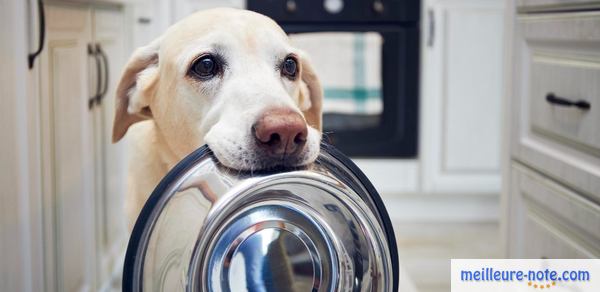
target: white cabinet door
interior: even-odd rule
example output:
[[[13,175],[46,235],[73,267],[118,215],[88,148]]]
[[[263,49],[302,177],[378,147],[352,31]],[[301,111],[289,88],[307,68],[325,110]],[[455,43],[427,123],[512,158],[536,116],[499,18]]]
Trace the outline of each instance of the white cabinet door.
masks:
[[[38,116],[30,101],[32,84],[30,80],[35,70],[28,70],[25,52],[34,50],[38,44],[37,7],[28,7],[28,1],[0,1],[0,74],[0,203],[0,291],[43,291],[43,271],[40,266],[43,262],[39,257],[39,245],[42,240],[38,235],[39,219],[37,210],[39,199],[39,169],[32,167],[36,162],[37,141],[31,138],[31,129],[37,125],[34,121]],[[36,60],[36,70],[40,60]]]
[[[47,44],[40,60],[40,100],[42,145],[41,149],[43,180],[44,253],[47,291],[77,291],[90,290],[94,286],[93,267],[94,263],[93,234],[93,190],[92,178],[93,166],[89,142],[88,107],[89,88],[88,83],[88,61],[87,46],[91,40],[91,15],[89,9],[66,6],[46,5]]]
[[[424,2],[422,42],[421,127],[420,156],[422,160],[422,171],[423,191],[431,193],[498,193],[500,189],[500,131],[503,31],[503,1],[499,0],[434,0]]]
[[[147,0],[149,1],[138,2],[134,2],[129,5],[130,10],[130,14],[127,18],[127,26],[132,29],[130,44],[134,49],[148,44],[153,40],[160,36],[171,24],[171,12],[174,5],[174,1],[168,0]]]
[[[125,20],[121,9],[95,8],[93,12],[94,19],[93,26],[94,42],[102,71],[102,85],[100,89],[102,96],[101,102],[95,105],[93,112],[93,122],[94,132],[93,147],[96,159],[95,166],[96,171],[95,180],[96,241],[97,257],[97,275],[99,283],[107,284],[116,265],[120,263],[119,256],[126,243],[126,230],[124,224],[123,197],[125,193],[127,169],[125,154],[125,143],[112,144],[112,127],[114,115],[116,87],[125,61],[125,33],[124,28]],[[105,77],[104,70],[108,70]]]
[[[507,203],[507,238],[508,256],[512,258],[597,258],[600,254],[600,206],[584,197],[579,193],[567,188],[521,164],[513,162],[510,169],[510,186]]]
[[[187,16],[197,11],[207,9],[219,7],[231,7],[243,9],[246,1],[242,0],[175,0],[171,2],[173,8],[172,12],[173,14],[172,21],[175,22],[182,19]]]

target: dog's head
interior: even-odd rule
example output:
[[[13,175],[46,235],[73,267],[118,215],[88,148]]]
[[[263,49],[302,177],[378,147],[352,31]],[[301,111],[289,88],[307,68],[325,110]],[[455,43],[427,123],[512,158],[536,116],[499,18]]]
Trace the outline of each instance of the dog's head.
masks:
[[[312,162],[318,155],[321,136],[321,116],[322,88],[304,53],[291,46],[285,33],[274,21],[260,14],[242,10],[219,8],[196,13],[172,26],[158,39],[146,46],[136,50],[127,65],[117,90],[116,114],[113,131],[113,142],[120,140],[132,124],[147,119],[154,119],[157,128],[172,152],[181,158],[206,142],[222,164],[229,167],[242,170],[262,169],[278,166],[296,166]]]

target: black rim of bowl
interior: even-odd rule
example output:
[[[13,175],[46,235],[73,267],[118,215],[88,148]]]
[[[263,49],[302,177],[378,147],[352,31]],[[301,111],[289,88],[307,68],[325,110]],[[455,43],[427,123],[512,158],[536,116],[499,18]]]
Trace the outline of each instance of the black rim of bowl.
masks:
[[[134,267],[137,257],[141,238],[143,234],[144,228],[153,210],[167,189],[171,186],[173,182],[192,167],[207,154],[212,153],[207,145],[203,145],[183,159],[172,169],[167,174],[160,182],[151,194],[142,209],[134,225],[127,247],[123,268],[122,291],[133,291],[134,283]],[[399,267],[397,245],[394,231],[389,215],[379,194],[367,177],[348,157],[331,145],[323,142],[320,149],[328,153],[350,170],[353,175],[359,180],[370,196],[376,207],[386,235],[391,259],[393,278],[392,291],[398,291],[399,271]]]

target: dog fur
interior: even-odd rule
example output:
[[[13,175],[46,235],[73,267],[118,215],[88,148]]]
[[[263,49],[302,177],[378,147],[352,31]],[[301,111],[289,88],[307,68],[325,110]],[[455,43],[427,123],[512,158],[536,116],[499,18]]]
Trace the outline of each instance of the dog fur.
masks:
[[[130,143],[130,165],[125,207],[131,229],[144,203],[161,178],[180,160],[203,144],[208,144],[221,164],[234,169],[251,170],[273,167],[276,162],[266,158],[256,144],[252,128],[254,123],[266,112],[272,109],[283,109],[300,114],[308,125],[306,143],[302,151],[284,163],[291,166],[307,164],[315,160],[318,154],[321,137],[321,116],[322,88],[305,54],[292,46],[283,30],[270,18],[250,11],[224,8],[218,8],[198,12],[173,25],[160,37],[149,44],[136,50],[127,64],[117,89],[116,109],[113,132],[113,142],[120,141],[127,132]],[[220,54],[227,64],[221,75],[206,81],[196,80],[187,75],[191,65],[199,56],[207,53]],[[277,65],[291,53],[298,59],[299,77],[292,81],[282,76]]]

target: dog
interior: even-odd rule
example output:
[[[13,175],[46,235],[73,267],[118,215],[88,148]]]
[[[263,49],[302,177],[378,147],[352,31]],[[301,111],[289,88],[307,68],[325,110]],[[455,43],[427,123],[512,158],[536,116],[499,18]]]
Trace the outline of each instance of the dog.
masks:
[[[136,50],[128,62],[117,87],[115,116],[113,130],[113,143],[119,142],[127,133],[131,149],[125,208],[130,230],[148,197],[159,182],[176,163],[203,144],[208,145],[220,163],[229,168],[244,171],[305,165],[314,161],[319,154],[322,126],[322,87],[305,53],[291,45],[285,32],[271,19],[255,12],[228,8],[216,8],[195,13],[173,25],[161,36],[147,45]]]

